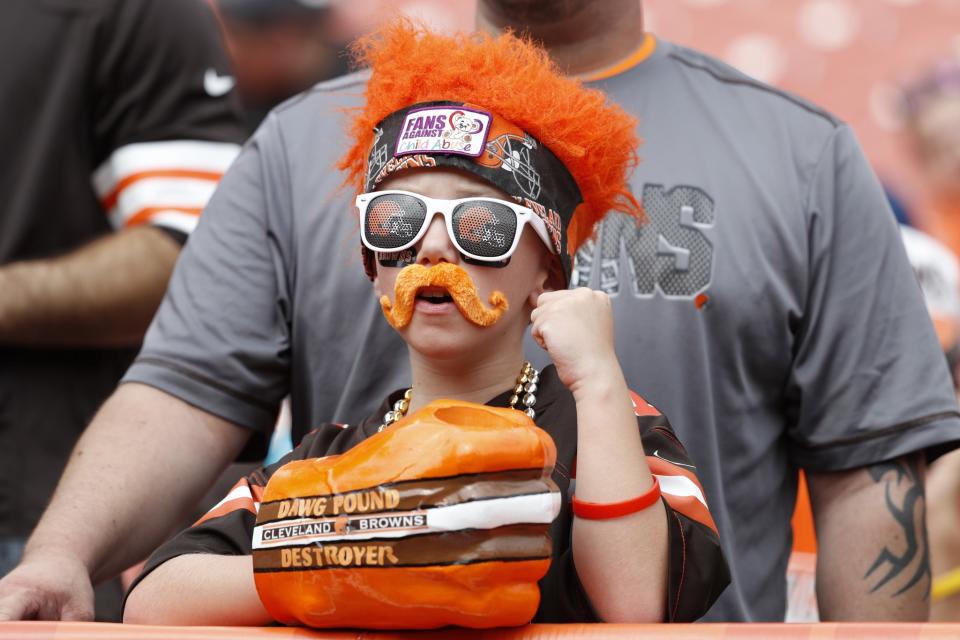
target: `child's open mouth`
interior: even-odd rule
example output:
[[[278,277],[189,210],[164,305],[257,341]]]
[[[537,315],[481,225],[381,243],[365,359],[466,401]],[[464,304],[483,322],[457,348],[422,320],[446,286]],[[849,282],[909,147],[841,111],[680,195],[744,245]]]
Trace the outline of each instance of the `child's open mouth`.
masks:
[[[444,287],[437,287],[426,287],[418,291],[416,298],[431,304],[437,305],[450,302],[453,302],[453,298]]]

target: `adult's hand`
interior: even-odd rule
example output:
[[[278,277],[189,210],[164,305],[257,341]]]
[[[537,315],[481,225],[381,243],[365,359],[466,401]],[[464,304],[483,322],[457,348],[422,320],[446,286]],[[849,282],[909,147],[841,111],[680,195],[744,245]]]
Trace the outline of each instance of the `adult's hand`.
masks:
[[[80,439],[49,506],[28,542],[22,564],[0,582],[0,619],[30,618],[75,620],[91,618],[93,597],[91,583],[109,579],[150,553],[189,512],[229,462],[234,459],[252,432],[201,410],[155,388],[133,383],[121,385],[103,406]]]
[[[84,621],[93,619],[94,604],[93,587],[86,567],[79,558],[53,551],[39,550],[26,556],[20,565],[0,580],[0,620],[51,620]]]

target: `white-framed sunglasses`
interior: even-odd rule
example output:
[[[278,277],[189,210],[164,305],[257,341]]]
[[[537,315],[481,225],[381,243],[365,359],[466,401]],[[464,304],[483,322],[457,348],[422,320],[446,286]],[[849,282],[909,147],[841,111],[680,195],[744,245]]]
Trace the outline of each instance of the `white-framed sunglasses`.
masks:
[[[530,209],[509,201],[485,197],[474,197],[452,200],[430,198],[413,192],[391,190],[359,194],[355,201],[360,215],[361,237],[363,244],[372,251],[386,253],[400,252],[413,246],[422,238],[435,215],[443,215],[448,234],[455,248],[466,257],[483,262],[500,262],[510,257],[516,249],[524,226],[528,223],[552,252],[550,239],[543,219]]]

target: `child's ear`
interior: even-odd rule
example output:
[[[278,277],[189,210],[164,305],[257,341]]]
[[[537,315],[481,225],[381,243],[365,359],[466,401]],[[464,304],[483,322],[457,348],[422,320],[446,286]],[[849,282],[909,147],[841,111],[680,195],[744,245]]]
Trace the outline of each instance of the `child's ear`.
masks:
[[[560,261],[556,259],[551,259],[548,265],[547,273],[543,285],[543,291],[556,291],[566,288],[565,283],[566,278]]]
[[[547,290],[542,286],[536,286],[531,292],[526,302],[528,310],[534,310],[537,306],[537,302],[540,295]]]
[[[537,300],[542,293],[557,290],[561,288],[564,280],[561,268],[559,262],[549,256],[539,275],[538,284],[531,293],[527,301],[531,309],[536,308],[537,304]]]

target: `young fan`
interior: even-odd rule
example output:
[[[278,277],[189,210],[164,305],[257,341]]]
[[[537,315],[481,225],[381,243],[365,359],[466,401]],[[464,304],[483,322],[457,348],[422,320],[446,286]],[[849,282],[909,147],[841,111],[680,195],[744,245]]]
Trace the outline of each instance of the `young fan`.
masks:
[[[356,187],[364,261],[388,320],[409,345],[413,385],[389,396],[378,413],[356,426],[321,425],[282,461],[242,480],[221,504],[154,554],[126,600],[126,621],[174,624],[265,624],[272,620],[255,592],[250,537],[266,480],[287,461],[341,454],[440,397],[514,409],[529,415],[556,442],[557,458],[552,478],[564,496],[560,514],[550,526],[552,564],[540,583],[541,600],[534,621],[692,621],[704,614],[728,582],[728,574],[696,471],[663,415],[628,389],[615,354],[610,304],[605,294],[586,289],[566,290],[574,250],[589,237],[594,223],[610,208],[639,216],[639,207],[626,189],[625,176],[635,159],[636,122],[601,96],[558,74],[541,49],[512,36],[437,36],[400,21],[357,44],[360,61],[372,69],[365,108],[353,118],[354,144],[340,164]],[[530,324],[536,340],[549,352],[555,365],[538,372],[523,360],[522,337]],[[375,361],[363,375],[376,376]]]

